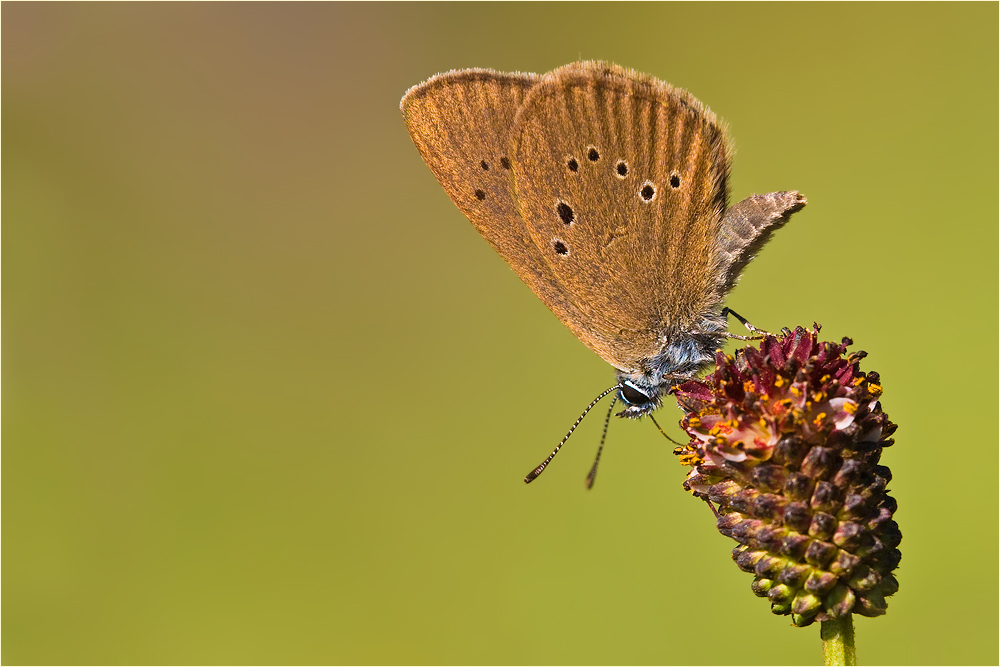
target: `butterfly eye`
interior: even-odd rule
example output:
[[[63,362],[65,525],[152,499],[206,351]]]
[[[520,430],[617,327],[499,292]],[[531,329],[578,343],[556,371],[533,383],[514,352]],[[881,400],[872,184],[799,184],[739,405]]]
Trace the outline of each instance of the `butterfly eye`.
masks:
[[[652,399],[648,395],[626,383],[622,383],[620,392],[622,400],[631,405],[640,405],[650,403]]]

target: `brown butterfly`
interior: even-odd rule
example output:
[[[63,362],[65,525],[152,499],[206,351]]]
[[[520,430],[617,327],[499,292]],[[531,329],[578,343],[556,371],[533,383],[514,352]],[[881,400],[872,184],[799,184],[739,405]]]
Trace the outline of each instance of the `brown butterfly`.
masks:
[[[442,73],[408,90],[400,105],[413,142],[452,200],[527,285],[580,340],[616,369],[618,382],[593,401],[553,453],[524,480],[528,482],[542,472],[589,410],[612,391],[627,407],[617,416],[638,418],[656,409],[671,386],[706,369],[726,337],[747,338],[728,333],[723,302],[744,268],[774,232],[807,202],[797,191],[752,196],[727,209],[731,149],[725,129],[712,112],[687,92],[638,72],[605,62],[572,63],[542,75],[473,69]]]

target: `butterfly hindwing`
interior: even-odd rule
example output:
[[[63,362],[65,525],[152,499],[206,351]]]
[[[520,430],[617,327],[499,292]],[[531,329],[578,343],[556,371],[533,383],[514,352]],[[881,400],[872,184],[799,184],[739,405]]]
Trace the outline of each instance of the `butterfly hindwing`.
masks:
[[[773,233],[787,222],[792,214],[804,207],[807,202],[805,197],[794,191],[784,191],[748,197],[727,210],[722,221],[719,236],[719,264],[716,271],[721,281],[721,290],[724,294],[732,288],[747,265],[770,238]]]
[[[540,79],[539,75],[524,73],[505,73],[484,69],[453,71],[438,75],[410,89],[403,98],[400,105],[411,137],[422,156],[451,199],[515,272],[563,322],[580,319],[581,315],[567,300],[527,232],[519,213],[513,189],[512,164],[508,153],[509,135],[516,113],[528,92]]]
[[[520,264],[527,260],[522,255],[523,225],[520,221],[510,185],[510,165],[506,150],[506,141],[516,113],[528,91],[539,79],[534,74],[507,74],[485,70],[461,70],[438,75],[410,89],[400,103],[410,135],[422,156],[449,196],[483,236],[506,258]]]

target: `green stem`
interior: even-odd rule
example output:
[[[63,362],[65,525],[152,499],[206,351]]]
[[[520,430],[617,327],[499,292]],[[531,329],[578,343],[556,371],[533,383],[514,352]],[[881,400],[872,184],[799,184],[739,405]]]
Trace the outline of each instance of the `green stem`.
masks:
[[[857,665],[853,622],[851,613],[841,618],[828,621],[821,621],[821,638],[823,643],[824,661],[825,666],[838,666]]]

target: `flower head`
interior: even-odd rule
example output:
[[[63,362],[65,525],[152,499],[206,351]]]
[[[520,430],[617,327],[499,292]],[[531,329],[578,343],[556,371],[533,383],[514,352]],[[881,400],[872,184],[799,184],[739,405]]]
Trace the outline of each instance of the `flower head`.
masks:
[[[717,370],[703,380],[689,381],[677,388],[676,397],[685,414],[681,424],[692,440],[675,451],[682,464],[693,466],[683,485],[696,496],[718,505],[718,530],[739,543],[732,556],[740,568],[755,575],[752,591],[770,600],[773,614],[791,614],[794,625],[803,626],[855,613],[869,617],[886,613],[886,598],[899,588],[893,573],[899,562],[901,533],[892,517],[897,503],[885,492],[892,473],[878,462],[884,447],[894,444],[890,436],[896,429],[882,410],[879,398],[882,392],[878,374],[858,370],[864,351],[845,356],[850,339],[837,343],[817,341],[819,327],[765,337],[758,348],[746,347],[732,357],[717,352]]]

